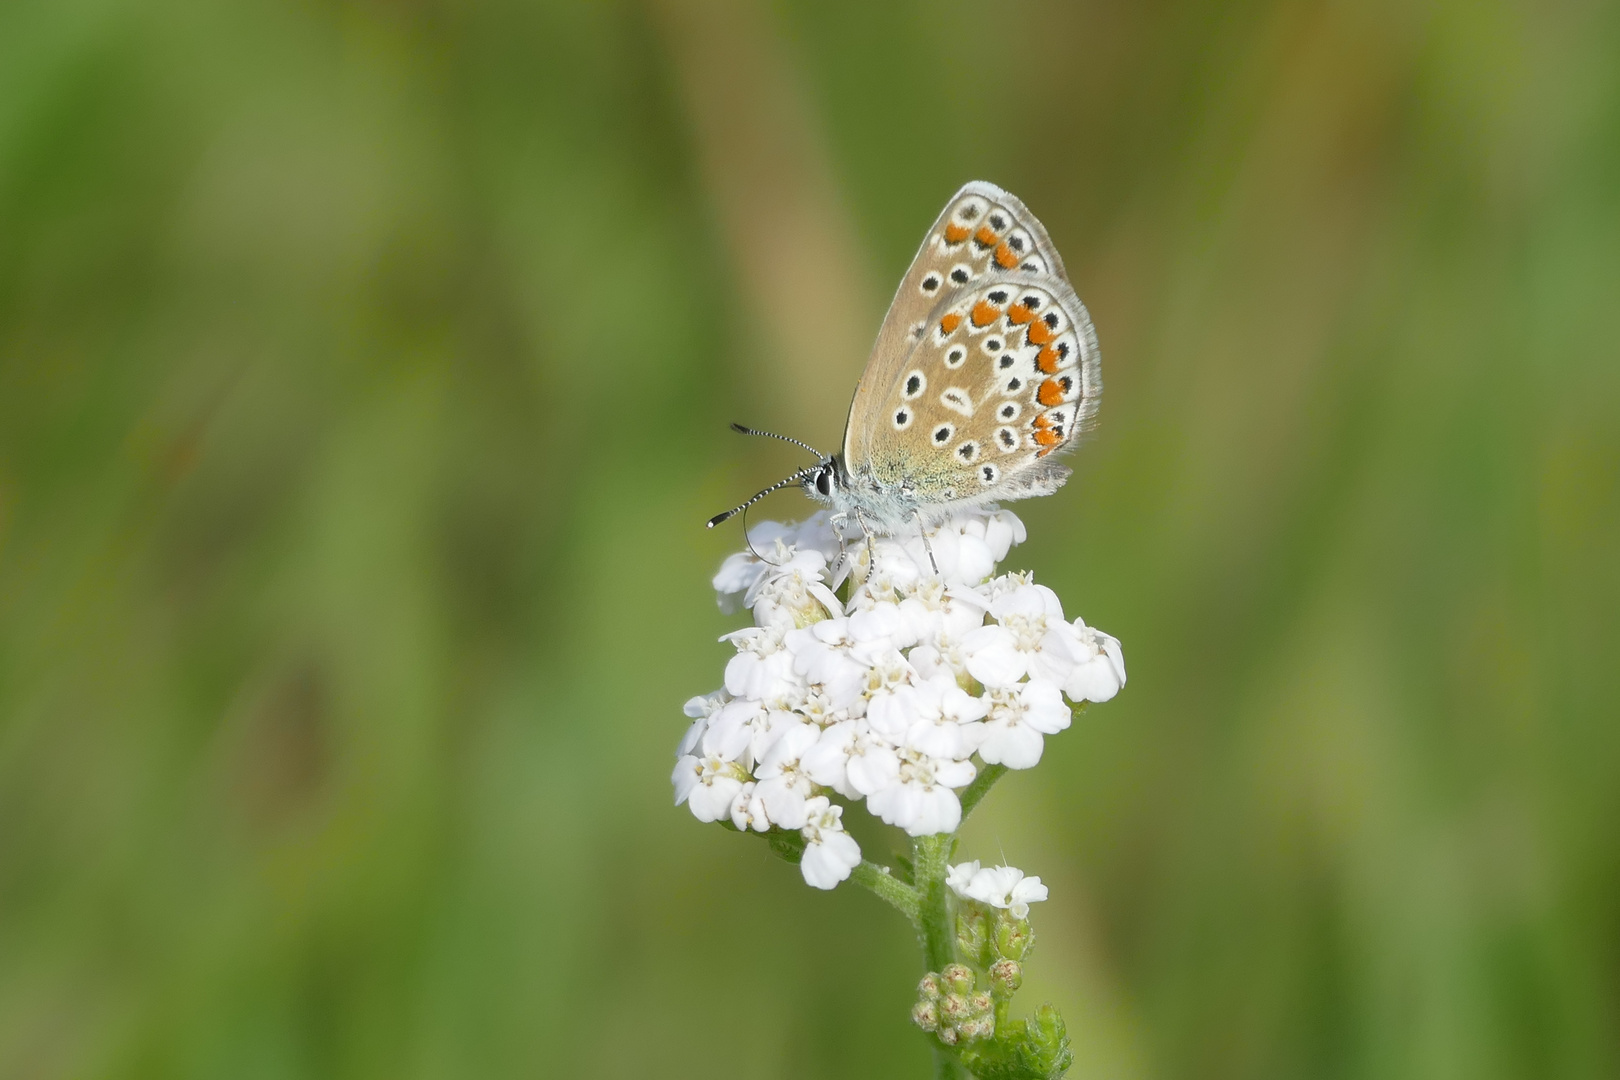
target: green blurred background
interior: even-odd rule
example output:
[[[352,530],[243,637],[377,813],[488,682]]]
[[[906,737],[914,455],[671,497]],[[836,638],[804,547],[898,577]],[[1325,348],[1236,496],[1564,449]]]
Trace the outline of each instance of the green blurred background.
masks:
[[[1051,884],[1024,1001],[1055,1000],[1071,1022],[1079,1078],[1534,1078],[1620,1075],[1620,6],[1602,2],[1023,2],[354,0],[13,0],[0,6],[0,1078],[926,1077],[926,1047],[905,1020],[921,958],[899,918],[856,888],[814,893],[764,848],[672,809],[668,776],[684,698],[716,687],[727,651],[707,579],[741,534],[701,522],[801,460],[726,432],[735,418],[832,446],[882,308],[928,222],[960,182],[982,176],[1016,191],[1050,228],[1101,331],[1107,389],[1100,429],[1061,494],[1018,506],[1032,537],[1012,558],[1125,643],[1132,683],[995,792],[967,829],[967,855],[1012,861]],[[790,492],[755,519],[808,512]]]

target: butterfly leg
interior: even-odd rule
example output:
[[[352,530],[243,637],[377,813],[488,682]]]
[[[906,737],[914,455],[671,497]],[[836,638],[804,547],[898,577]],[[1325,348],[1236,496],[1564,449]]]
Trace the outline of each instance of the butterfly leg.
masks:
[[[939,569],[920,514],[920,507],[913,511],[919,528],[919,536],[928,555],[932,570],[935,576],[939,576]]]
[[[867,549],[868,561],[868,574],[875,568],[875,547],[872,531],[865,521],[858,506],[853,509],[858,522],[864,534]]]
[[[829,516],[828,523],[832,528],[839,545],[840,551],[834,564],[830,569],[836,581],[841,581],[844,573],[850,566],[850,556],[844,532],[848,519],[848,512],[839,512]]]

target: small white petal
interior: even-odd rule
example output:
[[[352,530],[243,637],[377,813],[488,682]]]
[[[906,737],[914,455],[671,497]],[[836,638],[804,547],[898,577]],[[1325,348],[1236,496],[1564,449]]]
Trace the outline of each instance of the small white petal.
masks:
[[[893,743],[901,742],[918,717],[917,689],[910,686],[900,686],[889,692],[874,694],[868,704],[866,718],[873,731]]]
[[[869,742],[859,753],[851,753],[846,769],[849,785],[860,795],[867,796],[895,784],[899,773],[900,763],[898,755],[889,747]]]
[[[806,801],[805,794],[797,786],[781,777],[760,780],[757,791],[771,822],[783,828],[791,829],[803,827],[807,819]]]
[[[683,757],[689,755],[697,748],[710,722],[708,717],[699,717],[690,726],[677,748],[677,757]]]
[[[801,873],[806,883],[818,889],[829,890],[848,878],[861,859],[860,850],[856,840],[844,831],[830,832],[823,830],[816,841],[808,843],[800,862]]]
[[[1001,764],[1013,769],[1026,769],[1037,765],[1042,755],[1044,744],[1042,735],[1026,723],[993,721],[986,724],[986,732],[978,751],[982,759],[988,764]]]
[[[806,750],[800,759],[800,764],[808,776],[817,783],[837,789],[845,785],[851,745],[855,736],[855,723],[843,721],[824,730],[815,745]]]
[[[946,884],[961,896],[967,896],[964,890],[981,868],[978,859],[949,867],[947,873]]]
[[[1064,684],[1064,692],[1074,701],[1106,702],[1116,695],[1122,686],[1111,661],[1104,655],[1075,666]]]
[[[1033,679],[1025,684],[1020,694],[1020,701],[1024,711],[1020,722],[1039,732],[1049,735],[1067,729],[1072,721],[1072,710],[1064,703],[1061,690],[1053,683]]]
[[[997,560],[990,545],[984,540],[973,536],[963,536],[955,566],[955,579],[968,584],[975,584],[990,576],[994,571]]]
[[[678,760],[671,775],[671,781],[674,788],[674,803],[677,807],[687,800],[693,788],[698,784],[702,769],[698,758],[687,754]]]
[[[954,832],[961,822],[961,806],[956,793],[947,788],[937,785],[918,792],[911,821],[901,824],[910,836],[918,836]]]
[[[971,783],[976,776],[977,770],[971,761],[962,760],[960,761],[935,761],[933,767],[933,771],[936,782],[947,788],[961,788]],[[952,800],[956,800],[953,793]]]
[[[688,804],[694,816],[700,821],[708,823],[729,815],[731,802],[742,787],[742,781],[729,776],[718,776],[707,782],[698,784],[691,789]]]
[[[983,684],[990,687],[1009,687],[1017,684],[1027,672],[1027,655],[1016,648],[1011,634],[998,626],[986,626],[970,633],[964,641],[963,648],[968,653],[967,666],[969,673]]]

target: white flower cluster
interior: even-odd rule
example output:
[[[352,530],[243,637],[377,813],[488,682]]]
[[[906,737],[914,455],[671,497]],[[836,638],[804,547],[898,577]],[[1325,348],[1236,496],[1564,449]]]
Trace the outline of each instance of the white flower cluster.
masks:
[[[673,778],[677,805],[685,801],[700,821],[728,819],[740,830],[801,830],[806,846],[800,867],[807,883],[825,890],[848,877],[861,855],[825,792],[864,801],[870,813],[914,836],[955,831],[962,815],[957,792],[976,777],[977,761],[1022,770],[1040,761],[1044,737],[1069,727],[1072,703],[1108,701],[1126,681],[1119,641],[1064,615],[1056,594],[1022,574],[996,575],[996,564],[1026,535],[1022,523],[1009,511],[967,511],[923,535],[866,540],[858,531],[841,539],[822,513],[797,526],[764,522],[749,533],[753,550],[728,557],[713,582],[727,610],[739,599],[754,615],[755,625],[724,636],[738,650],[725,669],[724,688],[685,706],[694,722],[679,747]],[[852,575],[849,601],[841,603],[835,592]]]

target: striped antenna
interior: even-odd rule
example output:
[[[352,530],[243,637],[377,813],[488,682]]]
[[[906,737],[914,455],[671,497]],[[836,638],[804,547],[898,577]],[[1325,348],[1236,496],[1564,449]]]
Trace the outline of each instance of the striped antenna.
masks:
[[[707,527],[712,528],[745,510],[767,495],[814,474],[821,468],[823,463],[818,464],[801,470],[759,492],[743,503],[732,509],[717,515],[707,522]]]
[[[752,428],[733,422],[730,426],[732,430],[745,435],[768,437],[791,443],[804,449],[817,456],[817,458],[825,460],[826,456],[818,450],[799,440],[790,437]]]

